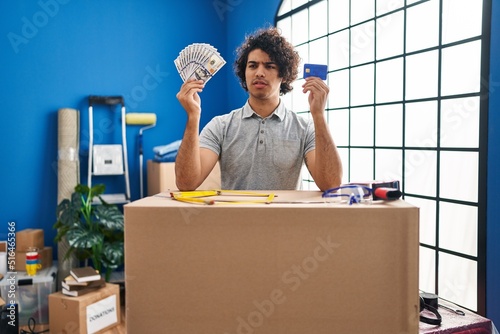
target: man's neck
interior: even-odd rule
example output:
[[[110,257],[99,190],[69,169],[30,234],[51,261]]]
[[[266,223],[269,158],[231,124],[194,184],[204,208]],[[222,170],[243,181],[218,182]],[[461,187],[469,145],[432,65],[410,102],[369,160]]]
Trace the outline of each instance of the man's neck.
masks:
[[[249,97],[248,102],[251,107],[257,114],[263,118],[265,118],[272,114],[280,104],[280,100],[279,97],[276,99],[269,100],[269,99],[262,100]]]

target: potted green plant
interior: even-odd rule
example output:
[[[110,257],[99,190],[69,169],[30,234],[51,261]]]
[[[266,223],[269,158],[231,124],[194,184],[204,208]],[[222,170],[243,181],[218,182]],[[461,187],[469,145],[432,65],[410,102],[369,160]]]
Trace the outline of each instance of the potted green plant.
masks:
[[[109,282],[110,274],[124,263],[124,223],[123,214],[116,205],[106,203],[100,195],[104,193],[105,188],[103,184],[94,185],[90,189],[87,185],[78,184],[70,199],[64,199],[58,204],[56,213],[57,221],[53,227],[58,230],[55,239],[58,243],[65,236],[69,245],[65,259],[74,254],[78,260],[89,266],[89,259],[94,268],[105,275],[105,279]],[[96,203],[95,198],[101,200]]]

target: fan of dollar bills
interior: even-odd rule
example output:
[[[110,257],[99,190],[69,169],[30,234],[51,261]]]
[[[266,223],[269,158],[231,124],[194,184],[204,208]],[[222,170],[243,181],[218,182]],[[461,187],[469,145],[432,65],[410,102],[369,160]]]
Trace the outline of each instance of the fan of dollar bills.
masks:
[[[194,78],[198,80],[203,80],[205,83],[212,78],[215,74],[226,62],[215,48],[209,44],[203,43],[193,43],[182,50],[174,61],[176,67],[181,77],[184,82],[190,79]]]

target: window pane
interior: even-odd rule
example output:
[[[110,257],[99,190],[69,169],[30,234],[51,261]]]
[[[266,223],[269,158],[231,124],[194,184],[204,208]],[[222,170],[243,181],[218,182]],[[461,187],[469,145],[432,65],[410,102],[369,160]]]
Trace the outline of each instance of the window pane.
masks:
[[[376,3],[376,11],[377,15],[381,15],[385,13],[390,12],[399,8],[401,8],[404,6],[405,2],[404,0],[377,0]]]
[[[405,201],[415,206],[419,207],[420,241],[421,243],[426,244],[432,246],[436,246],[436,202],[432,200],[421,199],[409,196],[405,196]]]
[[[435,101],[411,103],[406,104],[405,117],[405,143],[407,147],[424,147],[428,148],[437,146],[437,102]]]
[[[282,34],[287,40],[292,41],[291,24],[291,17],[288,17],[284,19],[277,22],[277,26],[281,31]]]
[[[292,97],[292,93],[288,93],[286,94],[280,97],[280,98],[284,104],[284,105],[289,106],[291,110],[296,111],[296,110],[293,104]]]
[[[441,152],[440,181],[440,197],[468,201],[473,202],[477,202],[478,196],[478,153],[474,152]]]
[[[430,0],[430,1],[408,8],[407,13],[406,42],[406,53],[431,47],[438,45],[439,39],[439,0]]]
[[[327,38],[325,37],[326,38],[321,38],[311,42],[309,44],[310,51],[309,52],[309,61],[310,63],[319,64],[327,64],[328,60],[328,53]]]
[[[402,181],[402,154],[401,150],[381,149],[377,149],[375,152],[375,179],[384,181],[397,180]]]
[[[438,79],[438,51],[431,51],[410,56],[407,57],[406,66],[406,99],[413,99],[433,97],[437,97]]]
[[[351,0],[351,25],[353,25],[372,18],[375,16],[374,0]]]
[[[393,56],[402,54],[404,50],[403,46],[404,30],[404,11],[399,11],[393,14],[385,16],[377,20],[376,45],[376,56],[377,60]]]
[[[349,67],[349,49],[350,51],[349,42],[349,30],[343,30],[343,31],[333,34],[329,36],[329,69],[334,70]]]
[[[435,255],[435,251],[424,247],[420,247],[419,260],[419,289],[426,292],[431,293],[435,293],[435,270],[436,266]]]
[[[397,58],[387,61],[380,62],[376,64],[376,102],[378,103],[398,101],[401,101],[403,96],[403,58]]]
[[[301,65],[303,65],[305,63],[309,63],[309,45],[307,44],[303,44],[299,46],[294,47],[296,48],[295,49],[298,53],[301,58]],[[299,69],[302,71],[299,71],[299,76],[302,77],[303,73],[302,69]]]
[[[331,32],[335,31],[349,27],[349,0],[329,0],[329,31]]]
[[[292,8],[296,8],[308,2],[308,0],[291,0],[292,2]]]
[[[352,108],[351,113],[350,142],[352,146],[373,146],[374,117],[374,111],[373,107],[365,107],[363,108]]]
[[[294,112],[300,112],[309,111],[310,106],[309,108],[308,98],[302,91],[302,87],[301,87],[305,81],[303,80],[305,79],[298,79],[292,83],[293,87],[293,90],[286,95],[292,95],[292,107]]]
[[[442,88],[441,86],[442,95],[448,95],[475,92],[480,92],[481,74],[480,75],[481,60],[481,41],[476,41],[468,43],[446,48],[442,50]]]
[[[398,147],[402,145],[402,137],[403,131],[402,127],[403,123],[402,119],[403,113],[401,104],[394,105],[376,106],[376,131],[375,144],[378,146],[391,146]]]
[[[478,262],[440,252],[439,255],[439,297],[450,300],[474,311],[477,311],[477,263]]]
[[[374,21],[369,21],[369,22],[362,24],[351,29],[351,42],[350,46],[351,54],[351,65],[356,65],[364,63],[374,61],[374,50],[375,32]]]
[[[344,71],[333,72],[328,75],[329,87],[330,87],[329,98],[329,108],[344,108],[349,106],[349,70],[342,70]]]
[[[369,64],[351,69],[351,105],[356,106],[356,105],[373,104],[374,92],[374,64]]]
[[[467,98],[454,99],[446,100],[442,100],[441,105],[441,133],[440,135],[441,141],[440,143],[442,147],[460,147],[479,148],[479,137],[480,97],[469,97]]]
[[[301,188],[298,190],[308,190],[315,191],[319,190],[319,189],[313,179],[309,172],[308,168],[304,165],[302,166],[301,173],[301,179],[303,180],[301,183]]]
[[[349,182],[348,175],[349,177],[348,171],[349,153],[349,149],[345,148],[339,148],[338,151],[342,162],[343,168],[344,173],[343,171],[342,182],[340,183],[347,183]]]
[[[482,23],[482,16],[483,0],[443,0],[443,21],[442,25],[443,29],[443,36],[442,40],[444,44],[464,39],[481,35]]]
[[[291,0],[283,0],[280,7],[278,12],[278,16],[282,15],[288,12],[292,9],[291,4]]]
[[[363,182],[374,179],[373,172],[373,149],[351,149],[350,156],[350,182]],[[344,164],[344,168],[346,167]]]
[[[436,183],[437,179],[436,176],[437,156],[435,151],[417,150],[407,150],[405,153],[405,191],[412,194],[432,196],[436,196]]]
[[[477,256],[477,207],[448,203],[444,202],[440,202],[440,215],[439,219],[440,223],[439,228],[439,241],[440,247],[446,249],[473,256]]]
[[[328,14],[327,5],[327,1],[323,1],[314,5],[309,8],[310,28],[309,35],[309,39],[314,39],[323,36],[327,34],[328,19],[327,14]]]
[[[349,109],[341,109],[339,110],[332,110],[328,111],[328,121],[331,133],[334,140],[337,146],[349,146]]]
[[[307,42],[308,38],[308,14],[307,10],[302,10],[292,16],[292,38],[291,42],[295,45],[301,44]]]

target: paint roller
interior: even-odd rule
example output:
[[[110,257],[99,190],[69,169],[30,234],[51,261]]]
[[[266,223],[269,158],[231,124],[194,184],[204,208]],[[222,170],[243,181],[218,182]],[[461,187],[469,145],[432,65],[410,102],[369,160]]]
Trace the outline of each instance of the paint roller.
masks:
[[[155,126],[157,119],[156,114],[152,113],[127,113],[125,116],[127,125],[144,125],[139,131],[138,138],[139,154],[140,172],[140,197],[143,198],[143,138],[143,132],[146,130],[151,128]]]

